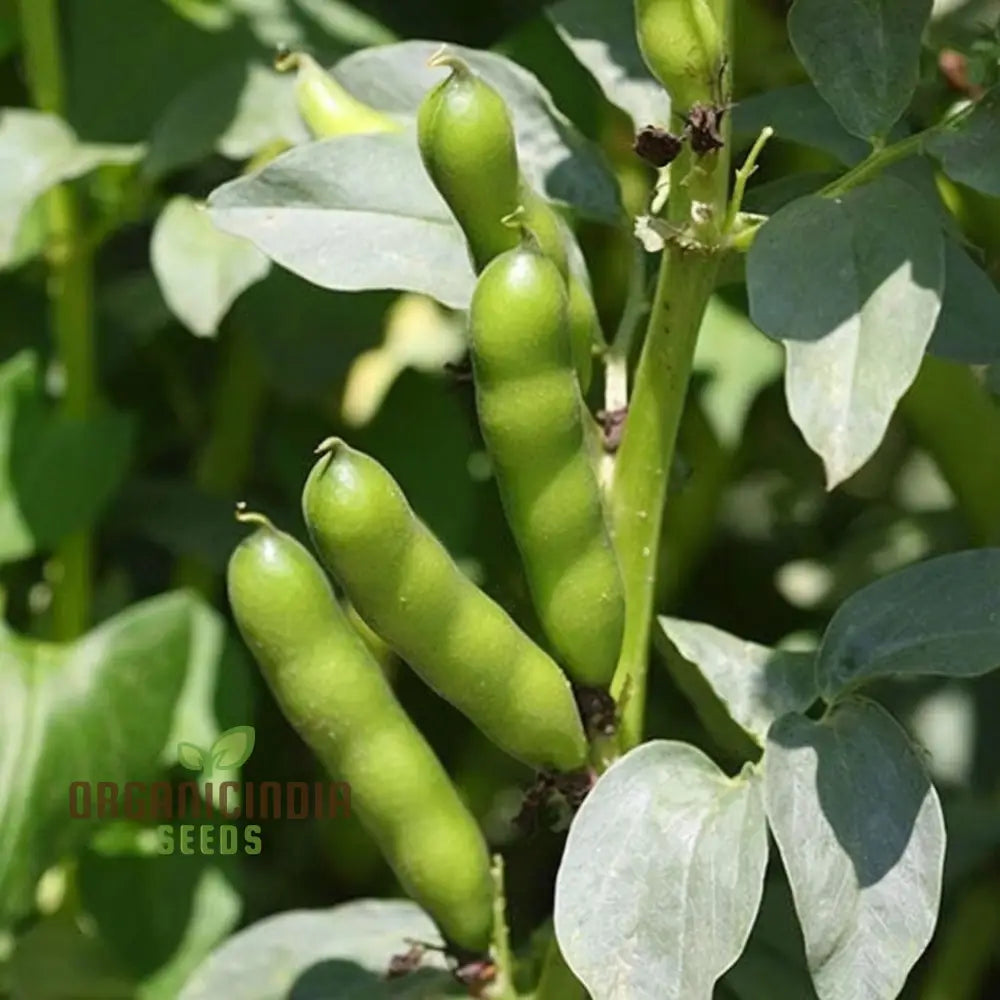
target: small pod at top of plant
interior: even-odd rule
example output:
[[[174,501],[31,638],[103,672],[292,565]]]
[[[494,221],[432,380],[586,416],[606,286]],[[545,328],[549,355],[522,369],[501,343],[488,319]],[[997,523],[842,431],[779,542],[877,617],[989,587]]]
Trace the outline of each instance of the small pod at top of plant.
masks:
[[[589,288],[569,267],[568,245],[572,237],[555,207],[532,187],[520,171],[513,122],[503,97],[459,58],[442,51],[432,58],[430,65],[449,67],[451,74],[427,93],[418,112],[418,139],[422,158],[429,176],[451,210],[466,237],[475,270],[478,274],[499,254],[518,245],[518,231],[503,221],[519,211],[523,223],[532,230],[543,252],[552,258],[567,284],[572,305],[570,315],[574,362],[582,390],[587,391],[592,375],[592,350],[600,337],[599,322]]]
[[[723,34],[708,0],[635,0],[637,34],[640,50],[650,70],[669,93],[673,105],[678,112],[686,112],[698,103],[712,104],[724,56]]]
[[[514,129],[504,98],[462,60],[442,50],[431,59],[430,66],[449,68],[451,74],[426,94],[419,108],[417,123],[419,148],[425,169],[458,221],[467,239],[477,273],[497,254],[517,244],[517,234],[500,221],[518,207],[520,179]]]
[[[322,69],[310,55],[282,50],[275,59],[275,67],[280,71],[296,71],[295,95],[298,111],[314,138],[326,138],[343,135],[401,131],[401,126],[394,119],[359,100],[351,94],[334,78]]]

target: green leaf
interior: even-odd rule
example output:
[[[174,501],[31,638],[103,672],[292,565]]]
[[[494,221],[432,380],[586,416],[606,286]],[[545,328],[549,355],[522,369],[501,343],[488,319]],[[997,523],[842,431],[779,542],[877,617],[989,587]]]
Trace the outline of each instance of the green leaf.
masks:
[[[241,899],[220,866],[235,859],[200,855],[150,853],[147,844],[157,840],[155,828],[136,827],[131,849],[87,850],[79,858],[77,877],[80,905],[124,967],[144,982],[138,997],[149,1000],[156,996],[175,998],[181,984],[235,926],[242,908]],[[174,984],[173,994],[164,992],[169,982]]]
[[[560,36],[583,66],[588,70],[600,86],[607,99],[629,114],[636,128],[655,123],[666,125],[670,120],[670,101],[666,91],[651,77],[637,45],[634,9],[631,3],[610,4],[603,0],[562,0],[545,9]]]
[[[229,62],[198,78],[174,98],[151,132],[144,170],[154,179],[199,160],[214,150],[233,160],[246,160],[269,144],[283,140],[292,145],[307,141],[310,137],[296,107],[292,75],[278,73],[253,61]]]
[[[491,52],[449,45],[449,51],[463,60],[499,92],[508,105],[513,120],[521,169],[531,184],[555,201],[564,201],[586,216],[613,224],[621,222],[621,208],[617,181],[598,148],[587,140],[555,106],[547,91],[533,74],[511,60]],[[334,67],[333,73],[354,95],[379,109],[397,116],[414,118],[427,91],[446,77],[446,70],[428,67],[428,60],[440,47],[440,42],[410,41],[366,49],[348,56]]]
[[[1000,291],[986,272],[974,262],[960,244],[954,239],[945,239],[945,283],[941,309],[934,332],[926,350],[936,356],[967,364],[987,364],[1000,359],[1000,328],[996,319],[1000,314]]]
[[[768,335],[787,341],[786,393],[791,414],[811,448],[823,458],[830,490],[859,469],[879,445],[898,402],[915,377],[940,312],[944,275],[943,237],[933,212],[911,186],[895,178],[885,177],[833,200],[811,195],[786,205],[763,226],[748,255],[747,277],[751,319]]]
[[[194,973],[181,992],[177,1000],[216,1000],[221,996],[258,1000],[285,1000],[293,994],[297,1000],[326,1000],[334,997],[355,1000],[383,1000],[388,997],[434,1000],[443,996],[463,996],[434,954],[427,955],[427,968],[399,980],[387,982],[384,977],[390,957],[408,950],[407,939],[435,941],[438,934],[431,921],[412,903],[400,900],[358,900],[325,910],[287,912],[261,920],[230,938]]]
[[[732,780],[699,750],[679,742],[653,741],[634,749],[602,775],[573,820],[557,879],[554,921],[559,944],[569,966],[596,1000],[626,997],[632,1000],[709,1000],[716,980],[735,962],[744,948],[760,903],[768,847],[760,780],[749,770]]]
[[[247,240],[226,234],[215,225],[203,207],[187,196],[179,195],[170,200],[157,219],[151,242],[151,264],[164,298],[174,313],[191,331],[200,336],[215,336],[222,319],[242,292],[266,276],[270,268],[270,260]]]
[[[820,1000],[893,1000],[901,990],[909,972],[931,938],[937,918],[945,848],[945,832],[939,799],[904,731],[883,709],[871,702],[856,701],[839,706],[821,723],[791,713],[772,726],[763,760],[768,819],[787,872],[804,937],[809,968]]]
[[[61,182],[87,174],[100,165],[110,163],[127,164],[137,161],[142,156],[142,147],[134,146],[99,145],[80,143],[71,129],[58,116],[24,109],[0,108],[0,170],[4,179],[0,189],[0,267],[7,266],[13,259],[22,220],[35,200],[50,188]]]
[[[221,734],[212,745],[211,754],[213,770],[221,769],[231,770],[241,767],[248,759],[252,753],[255,741],[255,732],[253,727],[248,725],[240,725],[227,730]]]
[[[202,771],[209,762],[209,758],[205,751],[195,744],[185,741],[177,743],[177,762],[186,769],[198,772]]]
[[[959,552],[921,562],[877,581],[852,595],[836,612],[824,633],[817,659],[817,678],[825,699],[831,700],[847,689],[874,678],[895,675],[946,675],[952,677],[973,677],[1000,667],[1000,547]]]
[[[793,47],[820,93],[849,132],[866,140],[884,137],[903,114],[918,83],[922,33],[931,13],[932,0],[843,0],[835,4],[825,0],[796,0],[788,19],[789,34]]]
[[[99,997],[103,1000],[134,1000],[136,983],[113,953],[92,929],[85,929],[67,912],[40,920],[18,939],[9,967],[11,995],[21,1000],[70,1000]]]
[[[955,127],[933,136],[927,143],[927,150],[940,160],[944,170],[953,179],[989,195],[1000,196],[1000,86],[996,86],[980,99],[970,114]]]
[[[412,132],[339,137],[298,147],[272,161],[261,172],[226,183],[211,194],[208,205],[212,221],[224,231],[248,239],[281,266],[322,287],[350,291],[384,288],[423,292],[450,306],[463,308],[469,300],[475,281],[464,238],[448,209],[424,171]]]
[[[736,723],[760,745],[764,745],[771,724],[786,713],[804,711],[818,698],[812,653],[777,650],[738,638],[706,624],[662,616],[658,620],[662,629],[684,659],[698,668]]]
[[[177,591],[133,605],[72,644],[56,646],[39,643],[7,633],[0,641],[0,926],[30,909],[36,880],[47,867],[88,840],[97,819],[95,782],[147,781],[155,776],[188,665],[194,600],[187,594]],[[74,782],[87,782],[91,788],[91,818],[70,818],[70,789]]]
[[[865,157],[868,151],[867,145],[845,129],[828,104],[811,84],[798,84],[753,95],[737,103],[733,111],[733,129],[735,134],[750,141],[756,138],[765,126],[772,126],[777,138],[822,150],[846,165],[853,165]]]
[[[168,961],[158,967],[154,973],[145,979],[137,994],[136,1000],[175,1000],[184,984],[193,972],[232,931],[238,923],[242,909],[242,902],[233,887],[219,868],[209,867],[201,873],[188,907],[186,923],[182,924],[183,934]],[[150,902],[154,905],[147,914],[154,922],[159,919],[162,896],[175,890],[169,889],[157,894]],[[183,858],[190,865],[190,858]]]
[[[174,715],[172,731],[165,744],[163,762],[168,767],[177,759],[179,743],[190,741],[199,747],[211,747],[221,731],[220,718],[226,721],[251,717],[250,678],[247,649],[222,615],[211,606],[201,603],[194,610],[192,622],[191,652],[184,687],[178,699]],[[209,762],[209,754],[197,765],[202,771]]]
[[[31,352],[22,352],[0,367],[0,563],[17,560],[56,543],[63,537],[94,522],[123,480],[131,458],[132,424],[128,416],[110,411],[99,412],[85,419],[68,417],[42,400],[36,361]]]

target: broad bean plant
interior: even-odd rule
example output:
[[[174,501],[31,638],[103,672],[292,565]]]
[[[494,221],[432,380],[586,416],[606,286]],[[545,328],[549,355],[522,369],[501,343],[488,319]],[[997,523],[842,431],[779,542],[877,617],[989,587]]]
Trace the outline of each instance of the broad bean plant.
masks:
[[[306,39],[268,37],[239,69],[238,108],[217,136],[198,123],[210,86],[172,104],[134,144],[74,137],[59,48],[67,29],[53,0],[22,0],[19,22],[29,103],[0,117],[0,163],[13,163],[0,235],[6,265],[42,268],[58,389],[43,388],[37,354],[23,350],[0,367],[0,436],[0,552],[8,563],[51,555],[43,616],[37,582],[5,628],[0,674],[0,997],[477,997],[495,1000],[763,1000],[767,998],[970,1000],[995,991],[1000,926],[998,768],[988,749],[1000,640],[1000,33],[925,1],[560,0],[536,14],[531,32],[483,49],[442,38],[391,39],[342,4],[326,5],[354,50],[335,61],[315,57]],[[326,902],[318,885],[305,910],[261,904],[252,921],[215,894],[182,949],[89,984],[45,988],[31,959],[57,932],[127,953],[102,903],[128,855],[179,872],[191,858],[144,855],[140,830],[157,816],[108,811],[66,820],[66,788],[146,782],[172,763],[201,773],[198,802],[217,804],[219,775],[259,775],[252,727],[209,700],[259,684],[257,755],[283,737],[350,797],[338,844],[392,873],[383,893]],[[132,433],[101,400],[95,246],[152,213],[151,267],[169,312],[196,334],[228,336],[208,437],[193,467],[197,489],[227,509],[224,525],[185,542],[167,593],[133,602],[127,571],[98,587],[99,511],[140,519],[156,485],[109,475],[84,516],[36,514],[25,475],[59,493],[57,463]],[[291,342],[321,302],[392,296],[382,348],[354,351],[340,414],[324,400],[268,431],[269,373],[249,345],[254,289],[277,279],[310,289],[312,307],[270,310],[268,342]],[[445,498],[470,480],[493,498],[470,533],[489,543],[457,545]],[[423,368],[426,389],[381,437],[365,428],[406,369]],[[58,133],[65,148],[41,183],[17,145],[32,129]],[[223,29],[239,4],[174,4],[203,31]],[[164,391],[179,414],[198,387],[166,351]],[[474,461],[438,462],[458,422],[473,441]],[[785,603],[765,598],[757,562],[778,551],[771,579]],[[464,725],[473,737],[463,766],[443,734]],[[449,417],[421,436],[422,407],[447,401]],[[689,595],[733,593],[726,616]],[[589,119],[570,120],[575,89],[588,95]],[[547,867],[518,868],[533,845],[548,853]],[[318,340],[302,340],[300,369],[313,366]],[[738,524],[743,548],[711,545]],[[775,487],[784,448],[796,476]],[[198,196],[170,194],[191,170]]]

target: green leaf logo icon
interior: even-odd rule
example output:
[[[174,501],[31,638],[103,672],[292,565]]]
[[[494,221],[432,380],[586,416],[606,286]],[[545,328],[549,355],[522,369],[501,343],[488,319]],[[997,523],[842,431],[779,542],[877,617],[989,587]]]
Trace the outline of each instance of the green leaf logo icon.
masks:
[[[232,770],[238,768],[247,761],[253,750],[255,742],[255,731],[253,727],[248,725],[234,727],[222,733],[213,743],[210,753],[212,770]]]
[[[203,772],[206,778],[218,770],[225,771],[238,769],[249,757],[253,750],[255,742],[255,731],[252,726],[244,725],[234,727],[220,734],[207,752],[191,742],[182,742],[178,744],[178,761],[184,768],[197,772]]]
[[[178,762],[184,767],[193,771],[202,771],[207,764],[209,759],[203,750],[193,743],[187,742],[182,742],[178,744]]]

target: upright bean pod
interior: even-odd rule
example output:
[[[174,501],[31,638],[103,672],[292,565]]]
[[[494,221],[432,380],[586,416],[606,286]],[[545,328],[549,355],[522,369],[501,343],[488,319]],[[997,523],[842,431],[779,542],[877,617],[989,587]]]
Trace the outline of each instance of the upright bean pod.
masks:
[[[437,538],[416,516],[396,482],[382,465],[334,437],[320,445],[321,454],[305,484],[302,501],[306,523],[321,560],[339,581],[357,611],[434,690],[473,721],[485,735],[517,759],[542,770],[576,771],[585,765],[587,745],[571,688],[555,662],[522,632],[508,615],[461,572]]]
[[[401,127],[394,119],[359,100],[351,94],[335,79],[321,68],[309,54],[282,51],[274,62],[279,71],[296,71],[295,90],[296,104],[303,120],[315,138],[325,138],[342,135],[400,131]]]
[[[450,68],[450,75],[425,95],[418,112],[418,142],[423,162],[432,181],[454,214],[466,237],[477,273],[497,254],[517,244],[517,235],[500,221],[515,211],[519,203],[520,180],[514,132],[507,107],[499,93],[487,84],[460,59],[441,53],[432,60],[432,65]]]
[[[676,109],[686,113],[696,102],[711,103],[723,58],[723,36],[708,0],[635,0],[637,34],[640,50],[650,70],[668,92]]]
[[[322,569],[304,546],[257,514],[240,515],[257,529],[237,546],[230,559],[227,574],[229,601],[240,633],[258,663],[283,714],[335,779],[349,783],[351,805],[382,851],[407,894],[430,914],[451,946],[480,955],[488,951],[492,926],[492,889],[487,848],[477,824],[460,799],[438,759],[399,704],[381,670],[343,612]]]
[[[587,285],[570,271],[567,249],[569,236],[562,220],[551,204],[533,189],[520,172],[513,124],[503,97],[459,58],[443,53],[431,59],[431,65],[448,67],[452,73],[425,96],[418,113],[418,139],[423,162],[431,179],[451,209],[466,237],[477,274],[497,255],[518,245],[518,234],[502,221],[520,209],[524,224],[533,230],[543,251],[552,257],[567,283],[575,307],[570,315],[574,362],[583,391],[588,389],[592,374],[592,351],[598,336],[597,315]]]
[[[585,444],[579,391],[573,372],[567,324],[568,297],[558,269],[528,235],[520,246],[495,258],[479,277],[470,308],[470,330],[475,388],[480,425],[494,467],[506,516],[522,557],[531,594],[544,631],[573,679],[584,686],[605,687],[611,680],[619,654],[624,626],[624,590],[604,520],[599,488]]]

